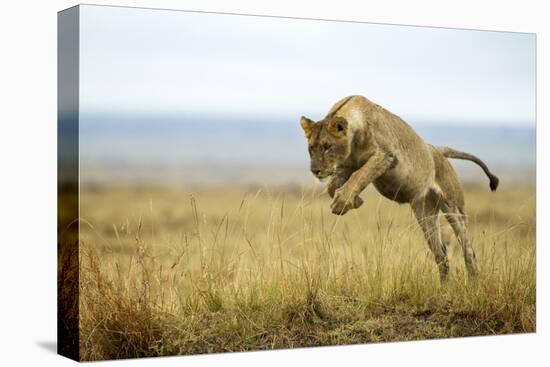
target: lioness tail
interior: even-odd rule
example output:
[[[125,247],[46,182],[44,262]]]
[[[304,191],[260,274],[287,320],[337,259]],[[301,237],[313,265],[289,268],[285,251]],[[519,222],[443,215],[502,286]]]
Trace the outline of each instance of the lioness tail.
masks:
[[[491,173],[487,166],[482,160],[475,156],[468,153],[463,152],[452,149],[448,147],[438,147],[438,149],[445,157],[450,158],[466,160],[472,161],[481,167],[488,177],[490,181],[490,187],[491,191],[495,191],[498,187],[499,181],[498,177]]]

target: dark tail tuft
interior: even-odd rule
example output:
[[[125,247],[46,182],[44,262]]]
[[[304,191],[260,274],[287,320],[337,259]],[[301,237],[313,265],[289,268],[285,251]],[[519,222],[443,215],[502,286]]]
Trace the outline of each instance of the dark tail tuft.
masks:
[[[482,160],[475,156],[471,154],[455,150],[448,147],[438,147],[437,149],[447,158],[459,159],[472,161],[481,167],[488,177],[490,181],[490,187],[491,191],[496,191],[499,184],[499,178],[492,174],[487,166]]]
[[[496,191],[497,188],[499,184],[499,180],[498,177],[492,174],[489,176],[490,182],[490,187],[491,191]]]

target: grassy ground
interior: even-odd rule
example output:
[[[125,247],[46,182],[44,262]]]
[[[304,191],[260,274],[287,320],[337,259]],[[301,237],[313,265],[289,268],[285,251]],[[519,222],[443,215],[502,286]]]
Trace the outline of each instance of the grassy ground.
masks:
[[[482,272],[476,281],[467,281],[460,247],[453,237],[450,249],[451,279],[444,287],[440,286],[434,260],[408,206],[400,206],[380,197],[375,191],[369,190],[363,195],[365,205],[341,218],[330,214],[328,196],[319,190],[226,188],[183,191],[118,188],[83,191],[81,207],[82,222],[80,318],[82,359],[87,360],[296,347],[526,332],[535,331],[535,193],[532,187],[504,187],[493,194],[485,186],[468,188],[466,198],[472,236]]]

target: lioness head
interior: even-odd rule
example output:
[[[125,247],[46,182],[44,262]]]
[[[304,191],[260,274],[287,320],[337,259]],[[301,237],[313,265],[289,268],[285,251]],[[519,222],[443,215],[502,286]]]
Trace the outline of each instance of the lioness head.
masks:
[[[308,147],[310,158],[310,169],[314,176],[321,180],[332,175],[340,164],[343,163],[350,153],[350,140],[348,137],[348,123],[346,119],[342,117],[331,116],[317,122],[310,120],[302,115],[300,122],[306,138],[308,142]]]

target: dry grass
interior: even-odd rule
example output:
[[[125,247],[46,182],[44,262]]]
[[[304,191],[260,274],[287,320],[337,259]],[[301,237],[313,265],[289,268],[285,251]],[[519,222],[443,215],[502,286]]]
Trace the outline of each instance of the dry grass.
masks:
[[[81,205],[82,225],[80,297],[81,359],[87,360],[296,347],[526,332],[535,331],[535,194],[533,188],[505,188],[493,194],[486,188],[470,187],[466,196],[474,245],[482,272],[476,282],[467,281],[460,246],[453,240],[450,250],[451,278],[446,286],[440,287],[435,263],[408,207],[391,203],[372,191],[365,193],[365,206],[341,218],[330,214],[328,197],[318,190],[230,189],[194,190],[193,194],[163,189],[154,190],[118,188],[83,192]]]

